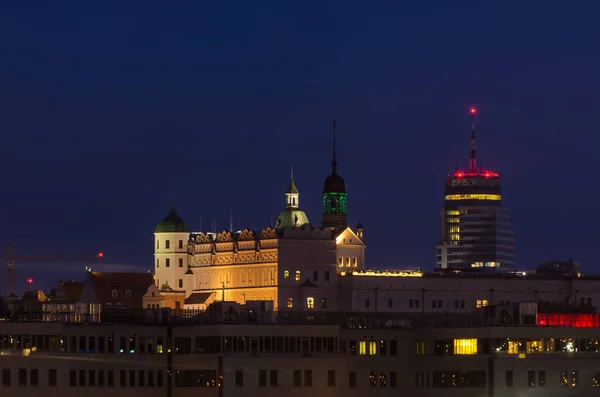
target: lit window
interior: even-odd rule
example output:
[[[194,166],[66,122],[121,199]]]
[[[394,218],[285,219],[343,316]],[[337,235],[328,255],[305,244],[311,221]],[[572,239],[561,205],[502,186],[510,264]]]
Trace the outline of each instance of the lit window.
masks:
[[[287,279],[285,280],[289,279],[289,275],[290,276],[289,270],[284,270],[284,279]]]
[[[358,258],[354,257],[352,259],[352,267],[357,267],[357,259]]]
[[[473,355],[477,354],[477,339],[454,339],[454,355]]]
[[[477,300],[476,305],[477,303],[477,308],[480,308],[488,306],[488,301],[486,300]]]
[[[369,341],[369,355],[376,355],[377,347],[377,342],[375,341]]]
[[[293,308],[293,298],[289,297],[287,300],[287,307],[289,308]]]
[[[350,267],[350,262],[351,264],[350,260],[350,257],[347,257],[346,260],[346,267]]]
[[[307,300],[307,308],[309,309],[313,309],[314,307],[314,298],[312,297],[308,297]]]
[[[366,341],[359,341],[359,355],[366,355]]]
[[[297,270],[295,274],[295,279],[296,281],[300,281],[301,279],[301,274],[299,270]]]
[[[501,195],[489,194],[452,194],[444,196],[446,201],[465,200],[480,200],[497,201],[501,201]]]
[[[339,267],[343,267],[343,257],[339,257],[338,260],[338,265]]]

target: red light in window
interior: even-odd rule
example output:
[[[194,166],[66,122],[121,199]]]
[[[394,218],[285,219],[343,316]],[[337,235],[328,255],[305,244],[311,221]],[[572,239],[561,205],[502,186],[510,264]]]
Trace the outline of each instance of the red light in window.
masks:
[[[553,326],[579,328],[595,328],[600,326],[598,314],[538,314],[537,326]]]

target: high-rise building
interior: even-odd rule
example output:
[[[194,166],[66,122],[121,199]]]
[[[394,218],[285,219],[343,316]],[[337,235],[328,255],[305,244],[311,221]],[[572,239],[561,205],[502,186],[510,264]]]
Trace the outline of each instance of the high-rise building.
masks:
[[[499,175],[491,170],[477,167],[475,135],[475,108],[471,108],[472,126],[470,161],[468,169],[457,169],[446,178],[444,206],[441,210],[440,241],[436,248],[436,270],[472,270],[503,267],[514,268],[514,237],[510,225],[510,217],[508,209],[503,207],[500,180]]]

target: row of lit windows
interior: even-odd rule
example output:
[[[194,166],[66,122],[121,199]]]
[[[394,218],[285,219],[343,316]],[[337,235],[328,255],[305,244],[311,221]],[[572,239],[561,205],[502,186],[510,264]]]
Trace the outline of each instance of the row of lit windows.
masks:
[[[325,282],[329,282],[331,280],[331,276],[329,270],[326,270],[323,275],[324,279]],[[312,279],[315,283],[319,281],[319,272],[315,270],[312,274]],[[283,276],[284,280],[289,280],[290,278],[290,271],[288,270],[284,270],[283,272]],[[295,274],[295,281],[301,281],[301,271],[296,269]]]
[[[178,265],[181,269],[183,266],[183,258],[178,258]],[[165,267],[170,267],[170,258],[165,258]],[[158,257],[156,260],[156,268],[158,268],[160,264],[160,261]]]
[[[259,336],[255,337],[239,336],[203,336],[194,338],[188,337],[174,337],[173,342],[174,354],[237,352],[271,352],[275,353],[294,352],[338,353],[338,339],[334,337],[283,337]],[[142,336],[128,337],[73,337],[16,335],[0,335],[0,349],[21,349],[26,348],[32,351],[47,351],[95,354],[115,353],[117,351],[122,354],[161,354],[165,351],[163,347],[164,337],[155,338]]]
[[[446,201],[467,200],[484,200],[497,201],[501,200],[501,195],[491,194],[452,194],[444,196]]]
[[[313,297],[307,297],[306,300],[306,309],[315,309],[315,298]],[[320,301],[319,309],[326,309],[328,308],[327,303],[327,299],[323,297]],[[290,309],[294,308],[294,300],[292,297],[288,297],[287,300],[287,308]]]
[[[345,267],[357,267],[357,257],[351,257],[353,258],[347,257],[345,259]],[[339,257],[338,260],[338,267],[344,267],[344,257]]]
[[[433,355],[462,355],[485,354],[507,354],[514,355],[538,353],[557,353],[600,352],[600,339],[594,338],[551,338],[529,339],[495,338],[481,338],[477,339],[472,338],[468,339],[442,339],[433,341]],[[416,344],[417,355],[429,355],[428,349],[429,344],[424,341],[417,341]]]
[[[170,249],[170,240],[165,240],[165,249]],[[183,249],[183,240],[179,240],[178,243],[178,245],[179,249]],[[157,240],[156,243],[156,249],[159,249],[160,247],[159,240]]]
[[[547,387],[546,371],[542,370],[538,371],[530,370],[527,373],[527,386],[531,388],[536,387]],[[578,371],[574,370],[568,371],[569,370],[560,371],[559,384],[561,388],[570,388],[568,387],[577,388],[578,386]],[[514,378],[513,371],[506,371],[505,376],[505,386],[510,388],[514,387]],[[600,387],[600,372],[594,372],[592,376],[591,383],[592,387]]]
[[[340,353],[354,356],[359,355],[366,355],[373,356],[377,355],[384,356],[398,356],[398,341],[393,339],[391,340],[362,340],[358,341],[354,340],[344,340],[340,341]]]

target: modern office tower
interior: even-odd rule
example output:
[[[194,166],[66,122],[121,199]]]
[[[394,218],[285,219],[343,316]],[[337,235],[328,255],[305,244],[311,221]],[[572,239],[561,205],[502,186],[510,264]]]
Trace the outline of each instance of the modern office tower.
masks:
[[[475,108],[471,108],[472,126],[470,161],[468,169],[457,169],[446,178],[444,205],[440,213],[440,241],[436,248],[436,270],[480,270],[499,267],[508,268],[514,267],[514,237],[510,225],[510,217],[508,209],[503,207],[500,180],[499,175],[491,170],[477,167],[475,132]]]

